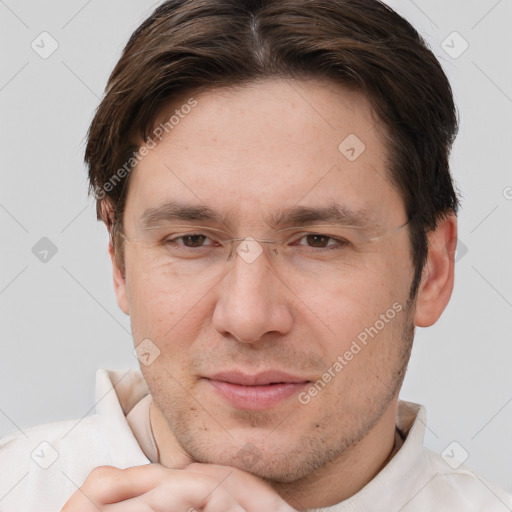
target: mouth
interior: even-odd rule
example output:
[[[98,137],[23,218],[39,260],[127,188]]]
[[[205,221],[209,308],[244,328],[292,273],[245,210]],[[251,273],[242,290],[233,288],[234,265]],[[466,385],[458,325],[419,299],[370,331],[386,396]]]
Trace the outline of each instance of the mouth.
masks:
[[[276,370],[271,370],[253,375],[234,371],[222,372],[203,378],[221,398],[235,408],[249,410],[265,410],[276,406],[298,393],[311,382],[309,379]]]

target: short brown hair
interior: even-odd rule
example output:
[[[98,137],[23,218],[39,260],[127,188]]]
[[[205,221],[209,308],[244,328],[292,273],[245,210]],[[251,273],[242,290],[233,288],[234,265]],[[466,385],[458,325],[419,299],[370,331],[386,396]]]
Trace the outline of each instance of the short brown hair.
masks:
[[[89,167],[90,191],[96,195],[98,219],[105,221],[111,234],[121,231],[129,174],[124,172],[120,185],[107,187],[118,170],[136,165],[133,155],[138,148],[134,136],[146,141],[157,117],[166,103],[185,94],[214,88],[241,85],[265,78],[327,78],[335,83],[362,91],[387,129],[388,173],[390,181],[400,193],[409,219],[409,236],[415,273],[409,299],[415,298],[428,253],[427,233],[435,228],[439,220],[458,211],[459,203],[449,171],[449,154],[457,129],[457,117],[449,82],[438,61],[414,28],[393,10],[378,0],[170,0],[165,2],[133,33],[108,81],[106,92],[89,129],[85,160]],[[122,249],[122,240],[114,234],[111,242]]]

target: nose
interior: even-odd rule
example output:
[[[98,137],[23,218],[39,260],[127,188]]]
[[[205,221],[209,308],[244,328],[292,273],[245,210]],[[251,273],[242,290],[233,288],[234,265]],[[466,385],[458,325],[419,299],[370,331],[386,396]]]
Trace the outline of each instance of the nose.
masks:
[[[253,260],[244,257],[244,252],[234,254],[233,266],[220,282],[217,289],[218,295],[213,316],[213,327],[224,336],[231,335],[239,341],[246,343],[254,343],[261,339],[267,334],[271,333],[284,335],[291,330],[293,322],[290,293],[270,266],[266,254],[261,254]]]

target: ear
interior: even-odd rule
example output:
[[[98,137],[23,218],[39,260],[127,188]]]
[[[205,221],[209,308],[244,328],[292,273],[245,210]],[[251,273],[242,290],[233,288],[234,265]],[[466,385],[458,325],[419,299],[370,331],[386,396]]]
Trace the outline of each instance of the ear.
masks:
[[[439,222],[435,230],[428,234],[429,247],[428,259],[423,271],[422,280],[418,292],[414,322],[417,327],[428,327],[432,325],[438,320],[448,303],[453,290],[454,280],[455,253],[457,242],[457,219],[455,214],[450,214],[447,218]]]
[[[110,240],[108,251],[111,258],[113,269],[113,279],[115,292],[118,304],[120,308],[125,314],[130,315],[129,310],[126,291],[126,283],[124,271],[120,268],[116,257],[114,247]]]

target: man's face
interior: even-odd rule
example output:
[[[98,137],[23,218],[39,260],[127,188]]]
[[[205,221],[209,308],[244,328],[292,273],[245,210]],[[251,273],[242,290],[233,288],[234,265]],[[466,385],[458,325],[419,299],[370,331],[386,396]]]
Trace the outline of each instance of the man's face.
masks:
[[[275,80],[231,90],[215,90],[195,95],[197,103],[132,171],[124,218],[126,279],[117,288],[120,305],[130,315],[135,345],[150,339],[160,354],[151,364],[140,366],[154,399],[179,444],[197,461],[236,466],[276,481],[292,481],[333,460],[364,437],[394,407],[408,359],[413,333],[412,313],[405,309],[413,273],[410,257],[407,227],[379,240],[357,246],[358,241],[388,233],[407,221],[402,199],[386,178],[387,153],[382,141],[382,129],[362,95],[317,82]],[[376,221],[356,230],[320,221],[271,225],[268,220],[296,207],[324,208],[334,204],[359,212],[363,210]],[[201,219],[177,220],[150,217],[149,212],[171,201],[211,209],[227,221]],[[263,378],[267,386],[247,388],[234,383],[241,375],[217,376],[218,372],[232,372],[251,377],[269,371],[286,372],[294,384],[268,384],[286,379],[282,376]],[[252,242],[227,257],[222,240],[250,237],[281,243]],[[331,248],[338,234],[352,236],[353,245]],[[244,253],[264,249],[255,260],[244,257]],[[163,123],[171,117],[173,110],[161,114]],[[174,239],[187,234],[204,235],[185,239]]]

